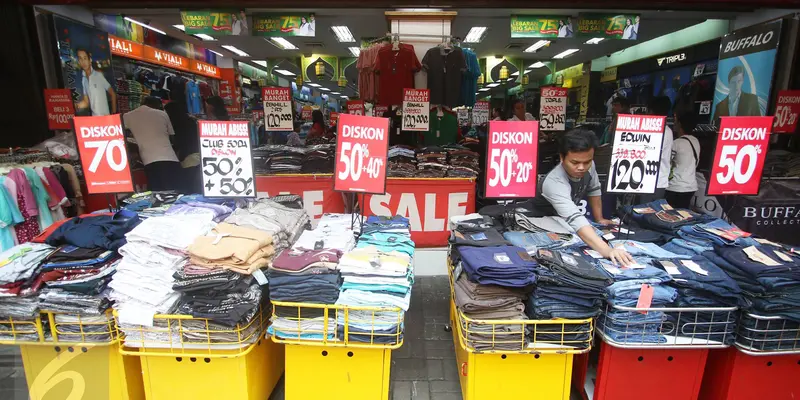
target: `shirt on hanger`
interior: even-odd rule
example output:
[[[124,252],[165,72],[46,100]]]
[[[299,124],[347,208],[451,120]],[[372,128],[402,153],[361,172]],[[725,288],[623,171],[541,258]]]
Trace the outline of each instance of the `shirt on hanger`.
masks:
[[[436,46],[428,50],[423,58],[422,65],[427,72],[428,89],[430,90],[430,103],[445,105],[452,108],[459,105],[461,94],[462,74],[468,69],[462,49],[455,47],[448,49]]]
[[[202,101],[199,88],[196,82],[189,80],[185,84],[186,90],[186,94],[187,112],[191,114],[201,114],[201,103]]]
[[[481,73],[479,62],[476,54],[470,49],[461,49],[463,50],[467,67],[467,71],[463,74],[461,92],[461,105],[473,107],[476,101],[477,85],[477,81]]]
[[[387,106],[402,105],[404,88],[414,88],[414,74],[422,68],[412,46],[405,44],[400,44],[400,48],[396,51],[390,46],[383,47],[379,50],[377,58],[377,70],[379,74],[379,88],[378,95],[379,103]]]
[[[442,110],[442,116],[438,116],[438,109],[435,108],[430,111],[430,120],[429,131],[424,132],[424,142],[426,146],[454,144],[457,140],[458,130],[458,123],[456,113],[446,110]]]

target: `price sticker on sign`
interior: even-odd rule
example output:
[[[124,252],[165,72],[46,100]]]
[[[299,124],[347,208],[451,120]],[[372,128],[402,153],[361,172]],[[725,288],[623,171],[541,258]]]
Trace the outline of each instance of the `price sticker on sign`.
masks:
[[[488,168],[485,186],[485,198],[531,198],[536,196],[537,172],[538,137],[539,125],[538,121],[490,121],[486,164]]]
[[[255,197],[256,193],[250,144],[249,123],[245,121],[198,121],[198,127],[201,149],[200,153],[203,181],[203,194],[208,197]]]
[[[429,131],[430,91],[427,89],[411,89],[405,88],[402,109],[403,116],[402,119],[402,130],[417,131]]]
[[[74,107],[70,89],[44,89],[44,95],[48,120],[48,128],[51,130],[67,130],[72,127],[70,121],[74,116]]]
[[[334,191],[353,192],[371,194],[385,194],[389,132],[389,118],[383,118],[340,114],[337,132],[337,147],[334,181]]]
[[[488,123],[489,119],[489,101],[477,101],[474,106],[472,112],[472,117],[473,125],[478,126]]]
[[[565,130],[565,125],[568,88],[547,87],[541,89],[540,116],[540,129],[544,131],[550,131]]]
[[[773,121],[773,116],[757,117],[722,117],[716,145],[716,149],[708,186],[708,195],[754,195],[758,194],[762,174]]]
[[[655,192],[659,173],[668,173],[668,171],[659,171],[663,137],[666,120],[665,116],[651,116],[620,114],[617,119],[617,123],[612,150],[611,167],[609,172],[607,192],[626,193],[651,194]]]
[[[266,131],[293,131],[292,97],[290,88],[268,87],[262,89],[262,96],[265,125]]]
[[[800,90],[784,90],[779,92],[773,129],[773,133],[794,133],[796,129],[798,120],[798,116],[800,113]]]
[[[83,169],[88,191],[90,194],[111,193],[125,193],[134,191],[133,182],[129,166],[125,143],[124,133],[120,114],[106,116],[74,117],[73,119],[76,141]]]

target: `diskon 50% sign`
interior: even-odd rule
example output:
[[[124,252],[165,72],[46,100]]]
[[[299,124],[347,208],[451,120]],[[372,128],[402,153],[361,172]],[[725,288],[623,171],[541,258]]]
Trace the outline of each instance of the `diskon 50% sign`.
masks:
[[[798,114],[800,114],[800,90],[784,90],[779,93],[778,97],[773,130],[774,133],[793,133],[796,128],[798,120]]]
[[[772,115],[765,117],[722,117],[720,127],[710,179],[708,185],[708,195],[721,195],[730,194],[757,195],[763,170],[773,119]]]
[[[565,122],[568,88],[555,88],[549,87],[541,89],[540,120],[540,129],[545,130],[565,130]]]
[[[410,89],[406,88],[404,91],[404,98],[402,108],[403,115],[402,120],[402,130],[417,131],[425,131],[429,130],[430,94],[429,89]]]
[[[89,194],[108,193],[118,193],[133,192],[134,189],[128,161],[122,124],[120,114],[104,116],[78,117],[73,118],[77,144]]]
[[[485,198],[531,198],[536,196],[538,136],[539,125],[538,121],[489,121],[489,138],[486,164],[488,168],[485,190]]]
[[[336,162],[334,185],[334,190],[339,191],[379,194],[385,193],[386,173],[386,163],[388,151],[388,143],[389,119],[345,114],[340,114],[338,128]]]
[[[293,114],[292,110],[291,93],[290,88],[283,88],[270,87],[262,89],[262,97],[266,131],[293,131]]]
[[[662,116],[647,116],[620,114],[617,120],[607,190],[609,192],[650,194],[655,193],[659,173],[670,173],[667,171],[659,171],[662,146],[666,117]]]
[[[206,197],[255,197],[256,194],[249,135],[249,123],[245,121],[198,121],[201,150],[201,162],[203,177],[203,192]]]

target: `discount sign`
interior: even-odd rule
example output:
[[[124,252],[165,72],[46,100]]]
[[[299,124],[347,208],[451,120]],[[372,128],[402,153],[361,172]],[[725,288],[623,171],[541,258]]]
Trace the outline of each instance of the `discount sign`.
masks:
[[[339,191],[375,194],[384,194],[386,183],[386,166],[389,138],[389,118],[383,118],[340,114],[339,119],[337,139],[336,168],[334,183],[334,190]]]
[[[200,152],[203,177],[203,195],[210,197],[255,197],[256,193],[250,144],[249,123],[245,121],[198,121],[198,126],[201,148]]]
[[[783,90],[778,94],[777,107],[775,113],[775,117],[773,129],[773,133],[794,133],[796,129],[798,117],[800,113],[800,90]]]
[[[347,100],[347,113],[354,115],[358,115],[362,116],[365,115],[365,108],[363,100]]]
[[[410,89],[406,88],[404,91],[404,96],[402,108],[403,115],[402,122],[402,130],[417,131],[429,131],[430,91],[427,89]]]
[[[540,128],[544,131],[561,130],[565,130],[565,124],[568,88],[562,88],[548,87],[541,89],[540,118]]]
[[[74,116],[74,107],[70,89],[44,89],[44,95],[48,120],[48,128],[51,130],[68,130],[72,128],[70,121]]]
[[[708,188],[708,195],[725,195],[729,194],[752,195],[758,194],[773,119],[772,115],[763,117],[722,117],[716,145],[716,150]]]
[[[539,121],[489,121],[489,138],[486,164],[489,168],[487,173],[485,189],[485,198],[531,198],[536,195],[538,139]]]
[[[462,108],[457,111],[457,117],[458,125],[461,126],[465,126],[469,125],[469,112],[466,108]]]
[[[617,120],[607,190],[608,192],[650,194],[655,193],[659,171],[663,137],[665,127],[666,117],[662,116],[647,116],[620,114]],[[666,170],[660,173],[668,173]]]
[[[89,194],[108,193],[122,193],[134,191],[132,179],[128,161],[122,124],[120,114],[115,114],[106,116],[74,117],[73,121],[77,144]]]
[[[265,122],[265,129],[268,131],[293,131],[293,117],[291,97],[291,93],[290,88],[267,87],[262,89],[262,97]]]
[[[472,115],[473,125],[479,126],[488,123],[489,117],[489,101],[477,101],[474,106],[472,111]]]
[[[378,117],[383,117],[384,113],[388,111],[389,107],[388,106],[376,104],[373,108],[373,116]]]

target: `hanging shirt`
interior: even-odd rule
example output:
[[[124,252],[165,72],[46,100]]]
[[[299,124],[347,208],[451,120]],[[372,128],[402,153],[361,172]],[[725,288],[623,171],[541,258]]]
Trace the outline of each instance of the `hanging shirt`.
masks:
[[[430,91],[430,104],[436,104],[445,105],[452,108],[459,105],[461,94],[462,75],[467,71],[467,66],[462,48],[454,47],[448,49],[436,46],[427,51],[423,59],[422,64],[427,73],[428,88]]]
[[[192,81],[187,81],[185,86],[186,90],[186,95],[187,109],[188,113],[193,114],[201,114],[201,101],[202,101],[199,88],[196,82]]]
[[[13,225],[23,222],[24,219],[17,205],[16,199],[12,198],[5,185],[7,178],[0,176],[0,250],[5,251],[15,245],[15,234]]]
[[[477,81],[481,73],[479,62],[476,54],[470,49],[463,49],[467,68],[467,71],[462,75],[461,94],[461,105],[473,107],[476,101],[477,85]]]
[[[379,85],[378,98],[380,104],[389,106],[398,105],[402,105],[404,88],[414,88],[414,74],[422,68],[412,46],[405,44],[400,44],[397,51],[393,50],[392,46],[383,47],[379,50],[377,58],[376,69],[379,75]]]
[[[451,111],[442,110],[442,116],[438,116],[438,110],[434,108],[430,113],[430,120],[429,131],[424,132],[424,142],[426,146],[437,145],[446,145],[456,143],[458,134],[458,126],[457,115]]]
[[[38,210],[39,223],[40,229],[44,230],[48,227],[53,224],[53,221],[48,204],[50,197],[47,193],[37,173],[29,167],[22,168],[31,187],[35,200],[36,206]]]

